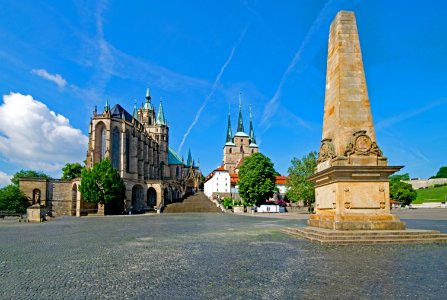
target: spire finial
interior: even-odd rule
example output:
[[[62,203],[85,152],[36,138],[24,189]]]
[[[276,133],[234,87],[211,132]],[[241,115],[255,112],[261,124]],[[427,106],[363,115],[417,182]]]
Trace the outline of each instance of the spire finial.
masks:
[[[249,131],[250,143],[255,144],[256,144],[256,142],[254,132],[252,120],[252,108],[250,104],[250,127]]]
[[[240,91],[239,96],[239,108],[238,123],[237,132],[244,132],[243,120],[242,115],[242,105],[241,94],[242,94]]]
[[[108,98],[106,98],[106,103],[105,104],[104,111],[106,111],[106,112],[110,110],[109,105]]]
[[[146,97],[146,102],[144,103],[143,108],[149,110],[151,109],[151,104],[150,99],[151,101],[150,90],[148,86],[147,88],[146,96],[145,99]]]

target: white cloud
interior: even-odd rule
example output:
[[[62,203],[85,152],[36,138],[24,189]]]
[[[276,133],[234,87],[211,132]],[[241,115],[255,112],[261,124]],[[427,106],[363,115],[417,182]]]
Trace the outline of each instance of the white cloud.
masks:
[[[11,184],[10,178],[11,180],[12,176],[13,175],[9,175],[1,171],[0,172],[0,188],[8,185]]]
[[[9,161],[17,164],[22,167],[46,171],[55,174],[68,162],[80,162],[84,160],[86,154],[88,139],[80,130],[72,127],[67,118],[50,110],[46,105],[39,101],[34,99],[31,95],[23,95],[19,93],[12,93],[3,96],[4,103],[0,107],[0,155]]]
[[[50,81],[54,82],[55,83],[61,88],[65,87],[65,86],[67,83],[65,79],[59,74],[52,74],[48,73],[48,71],[44,69],[35,69],[31,70],[31,73]]]

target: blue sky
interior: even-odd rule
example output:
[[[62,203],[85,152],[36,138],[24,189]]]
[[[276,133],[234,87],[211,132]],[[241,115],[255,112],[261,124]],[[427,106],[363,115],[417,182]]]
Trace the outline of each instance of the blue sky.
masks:
[[[38,169],[57,177],[64,163],[85,160],[89,122],[94,106],[103,107],[107,97],[111,105],[119,103],[131,112],[134,100],[143,102],[147,85],[151,88],[152,100],[157,108],[161,96],[166,116],[170,125],[170,146],[186,156],[189,147],[196,161],[200,158],[202,173],[207,174],[221,163],[229,105],[231,110],[232,124],[236,124],[239,91],[242,91],[243,115],[248,129],[249,104],[252,105],[254,128],[261,151],[271,158],[280,173],[286,174],[292,157],[301,157],[312,150],[318,150],[321,137],[329,24],[339,10],[353,10],[356,15],[369,94],[378,143],[391,165],[406,165],[402,172],[409,172],[411,176],[424,178],[435,174],[440,166],[446,165],[447,133],[445,119],[447,115],[447,5],[445,1],[351,1],[345,0],[257,1],[253,0],[223,1],[0,1],[0,185],[6,184],[10,175],[21,169]]]

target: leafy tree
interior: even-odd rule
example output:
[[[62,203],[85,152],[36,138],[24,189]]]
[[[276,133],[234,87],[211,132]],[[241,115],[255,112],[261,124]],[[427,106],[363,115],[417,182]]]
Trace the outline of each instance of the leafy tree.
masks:
[[[389,177],[389,180],[392,181],[393,181],[410,180],[410,176],[409,173],[406,173],[402,174],[396,174]]]
[[[271,197],[276,190],[275,179],[275,172],[273,164],[269,158],[260,153],[255,153],[243,159],[244,161],[239,170],[238,176],[239,178],[238,184],[239,188],[239,194],[244,201],[245,205],[258,205],[265,202],[269,198]]]
[[[414,200],[416,199],[417,193],[410,184],[397,180],[390,180],[390,199],[396,201],[403,202],[403,204],[408,205]]]
[[[292,166],[288,170],[289,175],[286,182],[288,189],[286,196],[293,202],[296,202],[300,200],[304,201],[305,205],[310,206],[311,203],[315,201],[315,188],[314,184],[306,179],[314,173],[316,168],[317,162],[317,154],[314,150],[306,155],[299,159],[295,157],[291,160]]]
[[[19,185],[19,178],[25,177],[44,178],[50,179],[52,178],[48,175],[40,171],[28,170],[22,170],[18,172],[14,174],[15,175],[11,178],[11,182],[17,186]]]
[[[85,201],[92,203],[98,203],[102,204],[113,203],[115,204],[122,203],[125,196],[125,185],[123,180],[118,173],[116,169],[114,169],[111,163],[107,158],[99,163],[95,163],[93,167],[88,170],[84,168],[81,175],[81,183],[79,189]]]
[[[28,206],[28,200],[24,194],[20,190],[18,186],[13,184],[7,186],[0,189],[0,210],[7,211],[13,211],[19,213],[25,213]]]
[[[80,177],[81,177],[82,170],[83,168],[81,164],[77,163],[67,163],[62,170],[63,174],[61,179],[68,180],[74,179]]]
[[[441,167],[435,176],[434,176],[430,178],[447,178],[447,166],[442,166],[444,167]]]

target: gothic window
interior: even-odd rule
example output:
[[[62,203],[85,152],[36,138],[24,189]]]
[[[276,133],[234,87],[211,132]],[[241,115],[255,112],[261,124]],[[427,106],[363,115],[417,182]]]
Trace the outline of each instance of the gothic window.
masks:
[[[254,152],[253,148],[251,151],[252,155]]]
[[[129,131],[126,131],[126,141],[125,146],[126,158],[126,172],[129,173],[130,173],[130,136]]]
[[[180,172],[179,173],[179,168],[177,165],[176,170],[176,178],[179,178]]]
[[[243,146],[241,146],[240,149],[240,153],[243,153]]]
[[[102,126],[100,130],[101,130],[100,137],[101,135],[100,148],[100,160],[101,160],[105,159],[106,149],[106,131],[105,126]]]
[[[112,164],[115,169],[119,170],[120,168],[120,132],[118,128],[119,127],[114,127],[113,131],[112,132]]]
[[[230,155],[232,153],[232,149],[230,147],[229,151]]]

